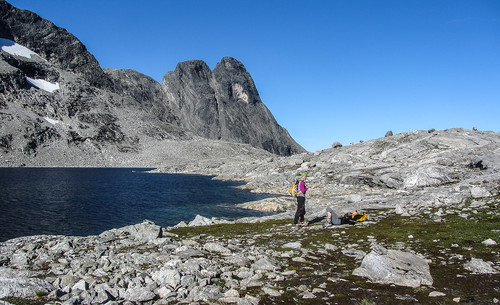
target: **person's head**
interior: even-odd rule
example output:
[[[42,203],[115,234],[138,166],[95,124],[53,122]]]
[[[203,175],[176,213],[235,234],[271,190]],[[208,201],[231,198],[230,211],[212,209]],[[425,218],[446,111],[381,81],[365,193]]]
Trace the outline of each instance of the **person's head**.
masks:
[[[307,177],[307,172],[306,174],[305,172],[301,174],[300,178],[301,180],[305,180]]]

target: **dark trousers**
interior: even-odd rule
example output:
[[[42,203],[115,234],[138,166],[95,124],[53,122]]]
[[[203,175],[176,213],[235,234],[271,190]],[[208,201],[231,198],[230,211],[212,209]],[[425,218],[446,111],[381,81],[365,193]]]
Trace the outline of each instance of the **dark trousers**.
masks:
[[[304,222],[305,208],[305,197],[299,196],[297,196],[297,210],[295,214],[294,220],[294,224],[297,224],[300,219],[300,222]]]

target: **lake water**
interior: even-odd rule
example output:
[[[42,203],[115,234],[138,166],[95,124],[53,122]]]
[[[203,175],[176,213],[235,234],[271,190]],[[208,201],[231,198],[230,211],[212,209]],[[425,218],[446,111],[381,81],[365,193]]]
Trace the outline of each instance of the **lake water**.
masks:
[[[252,193],[234,188],[242,183],[211,180],[210,176],[146,173],[148,169],[98,168],[0,168],[0,241],[22,236],[44,234],[55,234],[85,236],[99,234],[103,231],[138,223],[148,219],[163,227],[174,225],[182,221],[190,222],[197,214],[207,217],[233,219],[250,216],[263,216],[265,213],[235,207],[235,204],[266,198],[270,195]]]

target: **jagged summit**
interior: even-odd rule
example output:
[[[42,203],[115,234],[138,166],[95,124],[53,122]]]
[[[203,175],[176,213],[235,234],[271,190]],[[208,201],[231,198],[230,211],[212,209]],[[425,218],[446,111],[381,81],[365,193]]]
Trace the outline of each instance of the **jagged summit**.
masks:
[[[216,66],[212,72],[204,61],[194,60],[179,63],[174,71],[167,72],[163,79],[162,87],[167,96],[170,108],[180,115],[182,126],[202,137],[246,143],[280,155],[290,155],[305,152],[276,121],[268,109],[262,102],[252,78],[242,63],[232,57],[224,57]]]
[[[145,75],[132,70],[102,69],[95,58],[76,37],[61,28],[31,12],[17,9],[5,1],[0,1],[0,151],[4,156],[1,164],[12,165],[69,165],[65,156],[79,156],[79,161],[71,165],[97,165],[95,160],[113,160],[113,164],[147,155],[142,151],[155,146],[169,148],[160,141],[193,140],[199,137],[245,144],[281,155],[289,155],[304,151],[276,121],[265,105],[261,101],[252,79],[241,62],[228,57],[223,59],[212,72],[203,61],[190,61],[178,64],[176,70],[166,74],[162,85]],[[102,166],[110,163],[104,161],[97,163]]]

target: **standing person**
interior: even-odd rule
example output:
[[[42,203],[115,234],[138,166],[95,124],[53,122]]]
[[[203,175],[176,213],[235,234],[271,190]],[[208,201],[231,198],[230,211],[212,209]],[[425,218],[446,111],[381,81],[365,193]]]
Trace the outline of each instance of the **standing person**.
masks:
[[[305,181],[307,177],[307,173],[302,173],[299,182],[298,186],[297,201],[297,210],[295,214],[294,221],[294,225],[308,225],[304,223],[305,207],[305,195],[308,189],[305,184]],[[300,221],[300,224],[298,224],[298,221]]]

